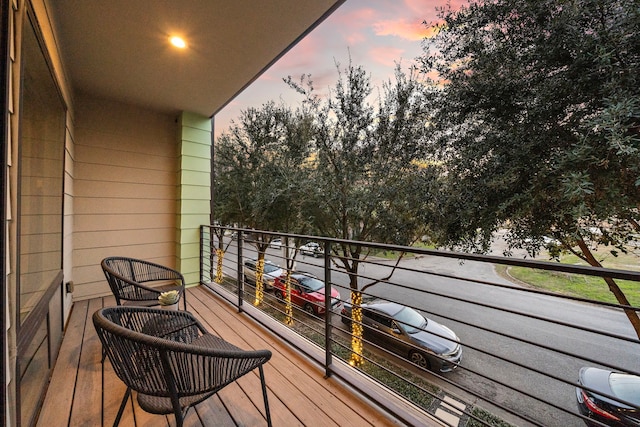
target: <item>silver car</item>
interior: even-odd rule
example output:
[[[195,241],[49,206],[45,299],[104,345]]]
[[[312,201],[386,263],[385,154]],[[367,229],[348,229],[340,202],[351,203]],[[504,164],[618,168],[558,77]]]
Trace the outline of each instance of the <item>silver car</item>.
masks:
[[[309,242],[299,247],[299,250],[302,255],[310,255],[314,257],[319,257],[323,256],[324,252],[323,248],[319,243],[315,242]]]
[[[286,272],[280,267],[268,260],[265,260],[263,275],[263,283],[266,290],[271,290],[274,286],[275,279]],[[246,281],[252,284],[256,284],[256,267],[257,259],[249,259],[244,262],[244,275]]]
[[[277,238],[275,239],[274,239],[270,242],[269,247],[275,249],[281,249],[283,244],[282,239],[278,238]]]
[[[449,372],[456,368],[461,361],[462,349],[457,336],[451,329],[431,319],[425,317],[414,309],[396,303],[377,299],[371,302],[362,304],[364,335],[367,340],[379,346],[397,354],[424,368],[442,372]],[[347,324],[351,324],[351,305],[346,303],[342,310],[342,321]]]

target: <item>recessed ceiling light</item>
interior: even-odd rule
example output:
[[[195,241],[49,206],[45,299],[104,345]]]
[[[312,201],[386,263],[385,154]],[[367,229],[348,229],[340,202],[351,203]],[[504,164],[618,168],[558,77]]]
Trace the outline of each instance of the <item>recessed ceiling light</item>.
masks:
[[[171,38],[170,36],[170,43],[176,47],[182,49],[186,48],[186,42],[180,37],[176,36],[172,36]]]

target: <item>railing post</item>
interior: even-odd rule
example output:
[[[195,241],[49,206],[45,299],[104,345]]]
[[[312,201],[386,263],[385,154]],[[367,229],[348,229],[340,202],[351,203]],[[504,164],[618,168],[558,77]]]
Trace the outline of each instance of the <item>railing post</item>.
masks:
[[[236,236],[237,242],[237,275],[238,297],[238,311],[242,313],[242,309],[244,294],[244,275],[242,266],[243,266],[243,231],[238,231]]]
[[[332,315],[331,292],[332,288],[331,283],[331,271],[330,264],[331,256],[330,249],[331,247],[329,241],[324,241],[324,271],[325,293],[325,377],[331,377],[331,371],[332,358],[331,343],[332,325],[331,321]]]

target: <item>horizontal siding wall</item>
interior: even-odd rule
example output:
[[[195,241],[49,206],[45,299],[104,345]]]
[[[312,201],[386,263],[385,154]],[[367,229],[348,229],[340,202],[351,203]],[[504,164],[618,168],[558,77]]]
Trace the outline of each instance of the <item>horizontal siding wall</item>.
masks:
[[[101,259],[110,256],[126,256],[140,258],[175,268],[176,258],[176,172],[177,168],[176,141],[177,126],[175,117],[119,103],[85,97],[78,100],[76,107],[75,140],[74,219],[74,299],[83,299],[110,293],[100,266]]]

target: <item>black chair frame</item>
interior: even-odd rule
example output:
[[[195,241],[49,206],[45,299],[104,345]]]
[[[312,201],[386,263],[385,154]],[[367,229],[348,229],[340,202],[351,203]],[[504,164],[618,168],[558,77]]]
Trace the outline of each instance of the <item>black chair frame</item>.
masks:
[[[159,305],[158,298],[163,291],[178,290],[186,311],[187,307],[185,289],[185,281],[183,275],[178,271],[162,265],[139,259],[115,256],[102,259],[101,266],[118,305],[124,305],[155,306]],[[148,285],[154,282],[164,282],[169,284],[153,287]]]
[[[190,312],[130,306],[118,306],[97,310],[93,316],[93,323],[115,373],[125,384],[127,388],[113,426],[118,425],[132,389],[136,391],[138,403],[143,410],[156,414],[175,414],[176,426],[182,426],[187,412],[190,408],[212,396],[227,385],[258,368],[265,407],[265,416],[268,426],[272,426],[263,366],[272,356],[270,350],[257,350],[245,351],[208,332]]]

